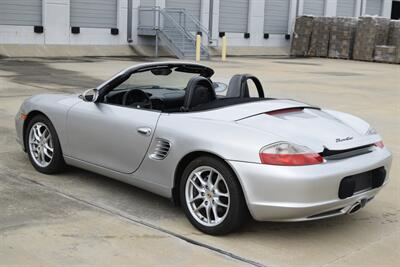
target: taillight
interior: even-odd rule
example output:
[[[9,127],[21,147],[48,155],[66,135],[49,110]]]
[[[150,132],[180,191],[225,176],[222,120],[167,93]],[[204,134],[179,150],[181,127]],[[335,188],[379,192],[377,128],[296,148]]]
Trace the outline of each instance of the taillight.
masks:
[[[384,148],[384,144],[383,141],[379,141],[373,144],[376,145],[374,146],[381,148],[381,149]]]
[[[311,165],[323,163],[323,158],[319,154],[314,152],[310,149],[306,147],[293,144],[286,142],[279,142],[267,146],[262,148],[259,154],[260,156],[261,163],[266,164],[272,165],[291,166],[298,166]]]

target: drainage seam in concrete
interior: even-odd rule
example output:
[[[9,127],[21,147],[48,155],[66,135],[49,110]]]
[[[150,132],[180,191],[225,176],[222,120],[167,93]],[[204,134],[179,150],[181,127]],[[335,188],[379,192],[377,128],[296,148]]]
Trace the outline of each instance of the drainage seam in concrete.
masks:
[[[258,267],[268,267],[265,265],[260,263],[240,256],[224,250],[206,244],[189,238],[182,235],[157,226],[144,221],[132,218],[130,215],[126,215],[115,209],[101,205],[85,200],[79,198],[62,192],[56,189],[29,178],[23,177],[19,175],[17,177],[22,180],[27,181],[46,190],[57,194],[61,196],[80,203],[100,210],[109,214],[120,217],[131,222],[153,229],[174,237],[189,243],[193,245],[201,247],[212,251],[222,255],[247,264]]]

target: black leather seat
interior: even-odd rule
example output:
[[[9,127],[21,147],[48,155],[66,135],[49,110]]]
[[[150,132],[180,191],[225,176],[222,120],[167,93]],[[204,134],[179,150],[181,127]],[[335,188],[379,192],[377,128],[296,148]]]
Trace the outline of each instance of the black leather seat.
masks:
[[[184,99],[184,103],[181,109],[183,111],[189,111],[193,108],[200,105],[209,103],[216,100],[216,94],[212,84],[210,80],[201,76],[197,76],[190,79],[187,86]]]
[[[247,83],[248,80],[252,80],[256,86],[259,97],[259,98],[263,98],[265,97],[263,88],[261,83],[258,78],[252,75],[248,74],[235,74],[231,79],[229,83],[227,92],[226,97],[231,98],[248,98],[250,97],[249,90]]]

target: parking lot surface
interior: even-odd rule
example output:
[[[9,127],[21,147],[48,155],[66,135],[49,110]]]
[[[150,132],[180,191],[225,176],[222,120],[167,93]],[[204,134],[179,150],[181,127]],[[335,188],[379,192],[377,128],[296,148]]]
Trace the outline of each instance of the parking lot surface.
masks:
[[[123,68],[142,61],[134,58],[78,58],[74,59],[0,59],[0,265],[53,266],[89,265],[106,266],[114,265],[147,266],[235,266],[400,266],[400,193],[400,104],[400,66],[396,65],[325,59],[289,59],[233,58],[224,63],[213,61],[204,63],[216,69],[215,80],[227,82],[232,75],[239,73],[252,73],[261,79],[268,97],[296,99],[322,107],[351,113],[365,119],[373,125],[383,137],[385,143],[393,153],[394,159],[389,183],[376,198],[357,214],[310,222],[288,223],[274,223],[249,221],[239,232],[223,237],[208,236],[194,229],[186,219],[182,211],[168,200],[142,190],[96,174],[70,167],[64,174],[48,176],[36,172],[15,140],[14,117],[22,101],[31,95],[44,92],[80,92],[87,88],[94,87]]]

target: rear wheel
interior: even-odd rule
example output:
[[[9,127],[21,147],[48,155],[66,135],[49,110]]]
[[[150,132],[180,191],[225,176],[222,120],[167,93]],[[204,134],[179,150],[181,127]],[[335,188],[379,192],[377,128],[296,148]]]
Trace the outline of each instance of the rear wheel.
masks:
[[[27,151],[31,164],[40,172],[48,174],[51,174],[59,172],[64,169],[65,165],[60,145],[57,134],[52,124],[46,116],[38,115],[30,120],[27,129],[25,139]]]
[[[246,219],[248,214],[245,202],[240,185],[235,175],[224,161],[211,157],[200,157],[189,163],[184,172],[181,180],[180,189],[180,197],[186,215],[191,223],[197,228],[203,232],[214,235],[220,235],[229,233],[239,228]]]

